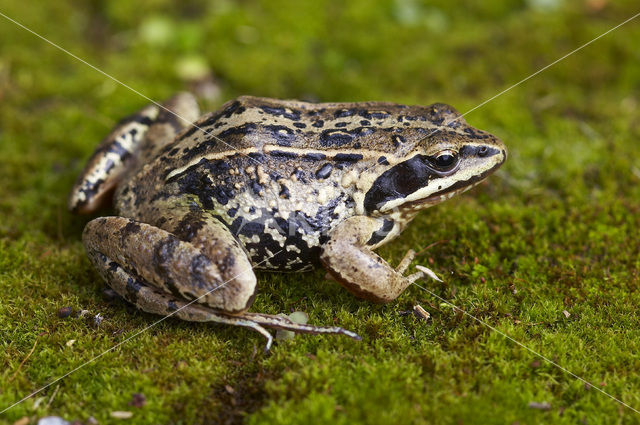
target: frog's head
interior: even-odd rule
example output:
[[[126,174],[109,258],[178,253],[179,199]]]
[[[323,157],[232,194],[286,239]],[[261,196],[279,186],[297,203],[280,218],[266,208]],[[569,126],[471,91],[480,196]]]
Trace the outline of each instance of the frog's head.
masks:
[[[369,214],[387,214],[395,209],[408,210],[420,210],[444,201],[475,186],[500,167],[506,158],[506,147],[497,137],[469,126],[454,108],[443,104],[436,104],[427,108],[431,111],[436,111],[441,119],[442,125],[436,128],[407,152],[402,161],[390,167],[377,177],[365,196],[364,207]]]

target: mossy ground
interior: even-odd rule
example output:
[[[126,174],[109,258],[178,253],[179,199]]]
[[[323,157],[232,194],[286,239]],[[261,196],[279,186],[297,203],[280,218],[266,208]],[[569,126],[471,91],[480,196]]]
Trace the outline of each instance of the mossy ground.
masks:
[[[511,157],[499,173],[474,191],[422,214],[400,239],[380,252],[394,264],[408,248],[419,249],[435,241],[443,241],[419,259],[445,277],[446,283],[423,282],[433,292],[640,410],[639,232],[640,218],[640,20],[618,30],[468,115],[467,121],[504,139]],[[0,416],[0,423],[52,415],[84,421],[92,415],[102,424],[126,422],[109,416],[112,410],[129,410],[135,415],[125,423],[363,423],[508,424],[639,423],[640,416],[418,288],[411,287],[395,302],[382,306],[356,300],[318,272],[302,275],[259,274],[262,289],[253,310],[272,313],[306,310],[314,324],[339,324],[364,336],[361,343],[338,337],[301,336],[276,345],[269,356],[262,355],[262,337],[247,330],[166,320]],[[179,6],[168,0],[43,2],[4,0],[0,10],[152,98],[160,100],[188,86],[181,77],[190,64],[206,64],[218,78],[222,96],[203,105],[209,110],[240,94],[333,101],[381,100],[425,104],[441,100],[465,111],[639,11],[637,2],[540,0],[487,2],[353,1],[188,1]],[[147,101],[5,20],[0,23],[0,410],[136,333],[158,319],[102,297],[104,285],[85,257],[79,238],[86,219],[72,216],[65,210],[65,197],[91,150],[119,118],[140,108]],[[98,328],[79,318],[58,319],[56,311],[68,305],[106,318]],[[420,303],[433,315],[429,323],[401,313]],[[142,408],[128,406],[133,393],[144,393],[148,403]],[[549,402],[550,410],[530,409],[529,402]]]

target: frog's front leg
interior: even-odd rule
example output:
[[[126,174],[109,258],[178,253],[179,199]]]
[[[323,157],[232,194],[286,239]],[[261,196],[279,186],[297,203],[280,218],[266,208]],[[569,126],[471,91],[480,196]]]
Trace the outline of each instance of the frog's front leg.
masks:
[[[329,239],[322,248],[321,261],[335,280],[356,296],[370,301],[384,303],[394,300],[412,283],[423,276],[422,271],[405,277],[404,272],[415,255],[414,251],[409,251],[396,270],[384,260],[371,250],[369,243],[374,235],[378,233],[383,225],[380,220],[365,216],[354,216],[342,222],[330,232]]]
[[[267,327],[309,333],[339,333],[354,337],[358,336],[340,328],[303,325],[294,323],[283,317],[246,312],[254,300],[256,289],[256,278],[246,254],[227,228],[211,219],[199,226],[183,228],[182,238],[189,237],[190,241],[182,240],[178,236],[157,227],[122,217],[100,217],[88,223],[83,233],[83,242],[92,263],[111,287],[127,300],[146,312],[163,315],[172,314],[187,321],[209,321],[248,327],[261,333],[268,339],[267,350],[271,344],[271,335],[262,327]]]

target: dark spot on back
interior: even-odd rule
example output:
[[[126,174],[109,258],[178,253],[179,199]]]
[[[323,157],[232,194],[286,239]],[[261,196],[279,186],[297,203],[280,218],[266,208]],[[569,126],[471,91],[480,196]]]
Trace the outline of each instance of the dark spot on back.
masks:
[[[334,156],[334,161],[339,162],[357,162],[363,159],[363,155],[361,154],[343,153],[339,153]]]
[[[251,182],[250,184],[252,189],[255,194],[259,194],[262,189],[263,191],[263,186],[259,184],[256,180],[251,180]]]
[[[326,130],[321,133],[320,138],[320,144],[325,147],[338,146],[342,146],[349,143],[353,140],[353,136],[347,132],[340,130]]]
[[[184,149],[181,158],[182,161],[188,162],[193,159],[204,154],[211,149],[213,149],[219,142],[214,138],[212,137],[198,144],[191,148]]]
[[[259,221],[248,221],[242,217],[237,217],[229,227],[230,231],[235,235],[243,235],[249,237],[256,235],[261,236],[264,232],[264,224]]]
[[[399,147],[402,144],[406,143],[406,139],[402,136],[396,135],[397,136],[393,136],[392,140],[395,147]]]
[[[289,128],[285,126],[277,125],[267,125],[263,127],[263,128],[272,135],[278,145],[285,146],[290,146],[295,139],[295,135],[293,131]]]
[[[294,152],[282,151],[278,150],[275,150],[268,152],[269,155],[277,158],[294,159],[298,157],[298,154]]]
[[[283,107],[275,107],[264,105],[258,107],[266,113],[270,115],[277,116],[282,116],[289,119],[296,121],[300,120],[300,112],[296,110],[290,110],[289,112]]]
[[[326,155],[322,153],[307,153],[301,158],[303,159],[311,161],[320,161],[326,159]]]
[[[336,118],[349,117],[354,115],[356,111],[353,109],[342,109],[335,112],[334,113],[334,117]]]
[[[265,160],[266,162],[266,157],[263,153],[259,152],[252,152],[248,154],[248,157],[255,161],[261,163],[259,164],[264,164]]]
[[[332,164],[328,163],[325,163],[321,168],[317,170],[315,176],[319,179],[325,179],[329,177],[331,173],[333,168]]]

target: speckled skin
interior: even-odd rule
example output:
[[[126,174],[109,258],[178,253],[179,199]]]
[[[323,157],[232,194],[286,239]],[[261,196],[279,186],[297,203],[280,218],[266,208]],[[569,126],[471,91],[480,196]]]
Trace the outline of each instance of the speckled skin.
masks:
[[[255,296],[256,280],[251,267],[276,271],[305,271],[321,264],[354,295],[384,303],[396,298],[421,272],[408,277],[402,275],[412,256],[396,271],[372,251],[397,236],[418,211],[468,189],[499,167],[506,157],[504,145],[492,135],[468,126],[455,110],[448,105],[410,106],[379,102],[316,104],[244,96],[226,104],[218,111],[199,118],[196,102],[189,94],[179,94],[164,105],[195,125],[191,126],[165,110],[151,106],[121,123],[101,144],[72,191],[69,204],[71,211],[90,213],[106,203],[114,188],[117,217],[98,218],[87,225],[83,238],[92,262],[114,289],[144,310],[164,315],[183,306],[185,300],[199,300],[177,312],[185,320],[209,320],[257,328],[265,326],[308,332],[350,333],[339,328],[322,328],[291,324],[281,318],[245,313]]]

